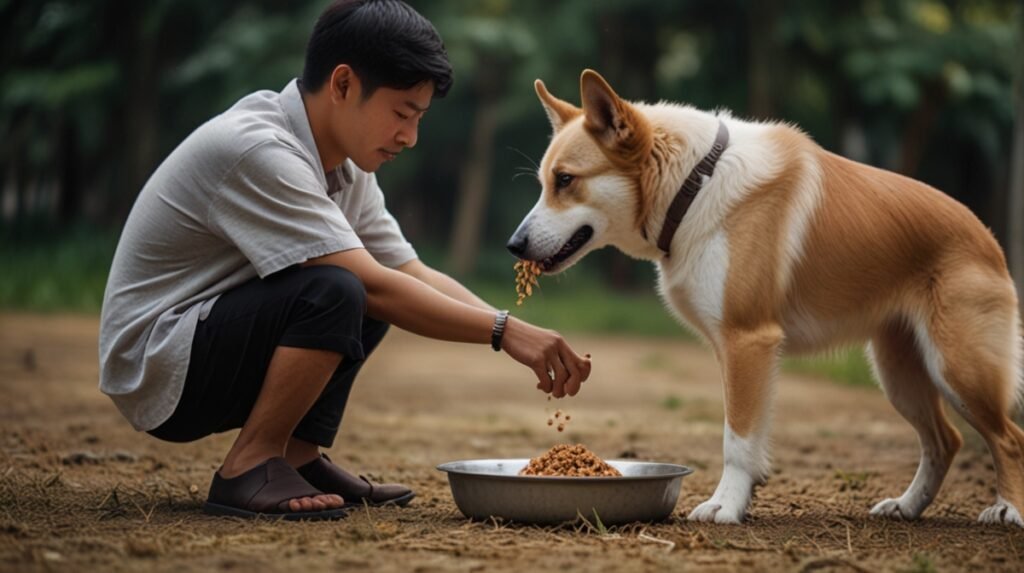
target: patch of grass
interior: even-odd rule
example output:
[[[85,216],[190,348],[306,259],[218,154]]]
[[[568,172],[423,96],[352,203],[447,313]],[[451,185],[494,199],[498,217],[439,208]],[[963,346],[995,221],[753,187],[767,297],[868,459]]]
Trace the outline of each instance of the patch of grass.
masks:
[[[871,387],[875,385],[871,368],[861,349],[847,349],[832,355],[807,358],[786,358],[783,362],[783,368],[788,371],[797,373],[819,375],[849,386]]]
[[[680,397],[673,395],[669,395],[661,401],[661,407],[668,410],[678,410],[684,405],[684,401]]]
[[[638,365],[641,369],[655,371],[668,369],[671,363],[669,358],[665,353],[657,352],[649,353],[640,358]]]
[[[117,240],[116,233],[82,229],[76,229],[63,236],[25,241],[0,241],[0,259],[3,271],[0,275],[0,309],[15,309],[36,312],[72,311],[77,312],[99,312],[107,277]]]
[[[834,476],[841,481],[840,491],[853,490],[858,490],[863,489],[867,482],[869,477],[869,472],[849,472],[837,469]]]
[[[467,281],[474,292],[494,306],[511,309],[513,315],[535,324],[561,332],[592,333],[695,339],[683,327],[670,316],[654,293],[636,293],[615,291],[599,283],[570,280],[557,281],[557,277],[541,277],[541,286],[520,306],[515,305],[516,297],[511,273],[507,283],[491,279],[484,281]]]
[[[927,555],[922,553],[916,553],[913,557],[911,565],[907,568],[897,570],[903,573],[936,573],[938,570],[931,558]]]

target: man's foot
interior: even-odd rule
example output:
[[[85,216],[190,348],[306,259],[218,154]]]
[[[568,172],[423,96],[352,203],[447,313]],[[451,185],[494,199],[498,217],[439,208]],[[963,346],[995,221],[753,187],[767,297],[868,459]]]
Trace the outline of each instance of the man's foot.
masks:
[[[324,453],[318,458],[296,469],[298,473],[311,485],[324,492],[338,494],[347,500],[345,507],[366,504],[372,506],[394,505],[405,506],[416,496],[411,489],[399,484],[376,484],[361,476],[354,476],[336,465]]]
[[[293,468],[298,468],[320,458],[321,454],[319,445],[292,436],[287,443],[284,457]]]
[[[346,510],[342,508],[344,500],[336,494],[326,494],[310,485],[284,458],[275,457],[235,477],[225,478],[219,472],[214,475],[207,501],[202,508],[205,513],[216,515],[252,518],[261,517],[300,520],[340,519],[345,516]]]

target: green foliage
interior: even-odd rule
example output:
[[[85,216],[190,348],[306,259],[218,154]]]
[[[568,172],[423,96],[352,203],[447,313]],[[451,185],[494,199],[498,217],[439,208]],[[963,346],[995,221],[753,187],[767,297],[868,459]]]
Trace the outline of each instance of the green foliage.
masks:
[[[979,148],[989,160],[981,172],[996,180],[1010,140],[1012,78],[1019,71],[1020,3],[1014,0],[976,0],[971,2],[854,0],[838,3],[797,0],[774,12],[758,12],[759,4],[744,1],[572,0],[553,2],[503,0],[412,1],[413,5],[437,25],[455,65],[455,88],[424,120],[420,146],[380,173],[392,207],[417,242],[443,243],[448,239],[462,162],[468,148],[473,112],[484,98],[499,99],[501,110],[483,241],[501,243],[537,196],[537,184],[513,175],[541,155],[550,130],[531,87],[534,78],[544,78],[555,95],[577,102],[579,71],[596,67],[627,99],[684,101],[704,108],[729,107],[742,117],[752,106],[751,78],[757,73],[750,39],[764,31],[773,54],[769,97],[780,119],[798,122],[827,147],[840,150],[843,126],[858,122],[867,132],[871,162],[893,167],[915,116],[934,104],[934,123],[911,135],[925,145],[931,141],[955,141]],[[191,0],[140,2],[43,0],[0,4],[0,176],[21,188],[40,183],[76,184],[49,201],[64,202],[68,193],[81,197],[74,205],[95,205],[63,216],[119,225],[148,172],[195,127],[252,90],[277,89],[301,71],[305,41],[325,1],[220,3]],[[949,160],[963,150],[940,145],[924,149],[919,176],[954,195],[991,193],[972,166]],[[19,204],[18,209],[47,211],[49,204]],[[967,204],[996,210],[981,199]],[[498,77],[498,82],[479,81],[483,74]],[[68,162],[75,168],[68,174],[58,167]]]
[[[791,372],[822,376],[852,386],[870,387],[876,385],[870,365],[860,349],[846,349],[828,355],[812,357],[802,357],[786,358],[783,362],[783,368]]]
[[[684,404],[684,400],[676,395],[670,395],[665,397],[661,403],[661,407],[668,410],[677,410],[681,408]]]
[[[900,573],[937,573],[938,569],[931,557],[924,553],[915,553],[911,562],[908,567],[897,569]]]
[[[612,290],[602,283],[581,282],[572,277],[556,282],[541,280],[541,287],[519,307],[515,305],[516,297],[514,289],[513,276],[510,271],[508,280],[501,283],[471,281],[472,288],[480,296],[495,306],[511,309],[513,314],[527,321],[563,332],[585,332],[624,335],[659,336],[687,338],[686,330],[670,317],[662,304],[653,293],[644,294],[623,292]]]
[[[597,68],[627,100],[677,100],[707,109],[725,107],[743,118],[766,103],[772,118],[796,122],[825,147],[842,153],[852,127],[865,138],[863,160],[891,169],[902,169],[966,202],[1001,238],[1006,164],[1014,118],[1011,98],[1014,76],[1022,76],[1022,6],[1019,0],[793,1],[786,4],[703,0],[454,0],[443,2],[410,2],[435,23],[455,64],[455,85],[446,99],[435,102],[421,125],[420,144],[378,174],[390,208],[429,263],[444,269],[461,175],[469,150],[474,114],[484,100],[501,102],[477,272],[466,280],[492,303],[557,330],[694,338],[672,319],[653,291],[651,265],[624,261],[619,253],[597,252],[560,278],[543,278],[540,290],[516,308],[511,265],[501,246],[537,198],[541,188],[532,177],[550,136],[550,127],[533,91],[533,80],[541,77],[556,96],[578,103],[579,70]],[[136,2],[51,0],[0,3],[0,307],[6,308],[97,310],[116,235],[146,176],[190,131],[246,94],[259,89],[278,89],[301,71],[306,39],[326,0],[226,2],[167,0]],[[869,366],[857,350],[822,359],[786,360],[785,368],[864,385],[872,384]],[[48,235],[82,220],[101,227],[100,234],[82,231],[61,242]],[[752,87],[766,65],[769,86],[760,96]],[[765,48],[772,58],[755,58]]]
[[[3,263],[3,273],[0,277],[0,309],[41,312],[68,311],[97,313],[100,309],[107,276],[116,243],[116,236],[109,233],[98,233],[86,228],[79,228],[56,240],[36,240],[29,242],[0,242],[0,259]]]

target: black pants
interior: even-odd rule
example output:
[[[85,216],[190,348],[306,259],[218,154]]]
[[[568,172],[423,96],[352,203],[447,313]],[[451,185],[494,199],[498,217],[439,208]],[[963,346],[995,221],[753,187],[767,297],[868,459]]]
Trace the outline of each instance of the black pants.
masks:
[[[193,341],[189,366],[183,395],[172,416],[149,434],[161,439],[174,442],[193,441],[214,433],[227,431],[244,425],[261,390],[272,355],[278,346],[325,350],[341,353],[344,358],[317,400],[296,427],[293,437],[325,447],[332,446],[354,380],[365,359],[384,337],[389,325],[365,316],[366,296],[362,283],[354,274],[342,268],[326,266],[293,267],[262,279],[254,279],[222,295],[204,320],[199,322]]]

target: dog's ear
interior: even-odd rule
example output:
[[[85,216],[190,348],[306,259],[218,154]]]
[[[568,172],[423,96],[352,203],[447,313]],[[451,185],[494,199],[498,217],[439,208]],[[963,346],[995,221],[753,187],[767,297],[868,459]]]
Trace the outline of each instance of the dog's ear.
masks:
[[[584,112],[579,108],[550,94],[542,80],[538,79],[535,82],[535,90],[546,112],[555,132],[560,131],[563,126],[571,120],[581,115]]]
[[[582,73],[580,82],[584,117],[584,127],[605,149],[626,163],[637,161],[650,151],[651,141],[651,129],[645,117],[632,105],[619,97],[598,73],[588,69]]]

